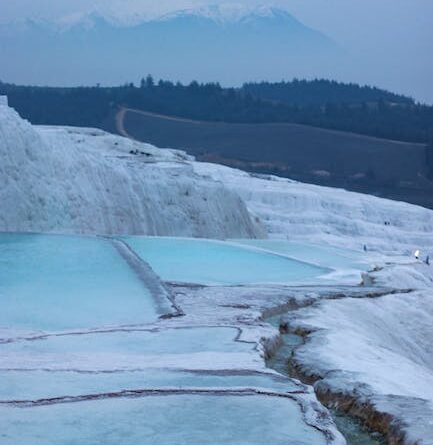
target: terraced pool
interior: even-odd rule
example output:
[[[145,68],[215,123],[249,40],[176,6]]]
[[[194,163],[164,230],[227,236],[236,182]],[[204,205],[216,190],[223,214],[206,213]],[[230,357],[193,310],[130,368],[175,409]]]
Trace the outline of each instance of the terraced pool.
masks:
[[[266,443],[274,445],[325,445],[326,441],[319,431],[303,423],[301,408],[290,400],[281,398],[253,396],[172,395],[156,396],[151,397],[110,399],[24,408],[16,407],[0,408],[0,443],[18,443],[22,445],[66,445],[75,444],[98,445],[156,445],[189,445],[193,444],[208,445],[234,444],[239,445],[262,445]]]
[[[124,239],[133,250],[144,260],[149,263],[158,275],[166,281],[215,285],[241,285],[257,283],[285,283],[292,284],[304,282],[329,272],[329,269],[274,254],[229,243],[210,240],[154,237],[125,237]]]
[[[368,259],[372,256],[362,252],[328,246],[324,246],[303,242],[284,240],[267,239],[263,240],[255,239],[240,239],[238,240],[230,240],[233,244],[259,249],[264,252],[273,253],[294,259],[300,261],[308,262],[320,267],[332,269],[331,273],[324,275],[318,276],[310,280],[310,284],[320,284],[329,283],[333,281],[338,284],[357,284],[360,282],[361,272],[369,270],[372,266]]]
[[[93,237],[61,236],[30,234],[0,234],[0,299],[2,307],[0,314],[0,328],[57,330],[140,323],[156,319],[159,315],[155,304],[147,288],[112,245],[107,241]]]
[[[312,390],[299,382],[266,370],[258,340],[251,333],[241,336],[248,323],[242,329],[236,319],[219,320],[218,314],[205,311],[174,318],[166,313],[155,295],[155,282],[159,280],[135,254],[150,264],[162,280],[215,285],[230,285],[258,283],[297,283],[309,281],[328,273],[329,269],[249,246],[205,240],[132,237],[124,238],[131,250],[114,240],[90,237],[25,234],[0,234],[0,408],[0,445],[66,445],[81,443],[88,445],[219,444],[253,445],[271,444],[324,445],[329,443],[328,435],[310,422],[321,422],[328,428],[323,412],[310,410],[306,416],[304,407],[311,407]],[[142,273],[140,267],[150,271],[148,275]],[[332,443],[340,444],[338,434]]]

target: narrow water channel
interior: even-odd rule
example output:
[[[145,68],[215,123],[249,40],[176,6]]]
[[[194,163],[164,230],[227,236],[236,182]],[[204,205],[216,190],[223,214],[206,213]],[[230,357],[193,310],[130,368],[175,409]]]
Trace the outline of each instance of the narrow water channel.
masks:
[[[348,445],[384,445],[387,443],[382,436],[376,433],[372,433],[365,428],[357,419],[335,410],[330,410],[336,425],[339,430],[345,437]],[[289,370],[289,361],[295,348],[302,344],[304,340],[300,336],[288,333],[289,334],[282,334],[283,343],[272,358],[267,361],[267,366],[284,375],[291,377]],[[280,316],[267,319],[266,321],[279,329],[279,324]]]

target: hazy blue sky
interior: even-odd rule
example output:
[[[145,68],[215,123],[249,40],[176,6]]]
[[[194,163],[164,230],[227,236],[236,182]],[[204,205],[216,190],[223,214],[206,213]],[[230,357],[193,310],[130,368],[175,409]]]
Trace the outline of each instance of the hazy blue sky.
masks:
[[[412,95],[421,100],[425,100],[433,103],[433,56],[433,0],[278,0],[270,2],[263,0],[239,0],[235,2],[246,5],[257,4],[270,4],[286,8],[304,23],[325,33],[351,52],[354,56],[354,64],[359,71],[359,79],[352,72],[350,75],[352,80],[372,83]],[[135,12],[153,14],[194,6],[230,2],[214,0],[24,0],[0,0],[0,21],[7,21],[29,17],[53,18],[95,10],[104,13],[126,15]]]

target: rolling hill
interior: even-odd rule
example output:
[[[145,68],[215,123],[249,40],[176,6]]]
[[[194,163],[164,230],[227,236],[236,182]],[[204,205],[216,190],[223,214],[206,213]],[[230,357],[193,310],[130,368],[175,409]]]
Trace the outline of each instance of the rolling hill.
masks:
[[[194,81],[188,85],[161,80],[156,82],[149,76],[137,87],[132,84],[116,87],[93,87],[63,88],[22,86],[0,83],[0,93],[8,96],[10,104],[34,124],[95,127],[119,133],[119,115],[124,133],[136,139],[161,146],[185,149],[200,159],[225,164],[258,173],[272,173],[299,180],[324,185],[335,186],[433,207],[432,178],[432,151],[425,148],[433,129],[433,107],[418,104],[409,98],[375,88],[324,81],[298,81],[274,84],[246,84],[242,89],[224,88],[217,84],[200,84]]]
[[[329,130],[291,123],[267,123],[257,124],[210,122],[179,118],[124,108],[117,116],[117,129],[121,134],[162,147],[169,147],[185,150],[200,160],[218,163],[261,174],[274,174],[305,182],[344,188],[417,204],[433,208],[433,183],[427,179],[428,171],[426,160],[426,148],[424,144],[407,143],[364,136],[352,133]]]

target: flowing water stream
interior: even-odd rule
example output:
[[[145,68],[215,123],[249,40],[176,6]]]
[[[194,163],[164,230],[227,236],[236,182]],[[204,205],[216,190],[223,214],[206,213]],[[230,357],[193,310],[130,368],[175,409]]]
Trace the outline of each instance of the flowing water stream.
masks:
[[[335,410],[330,410],[336,425],[339,430],[345,437],[348,445],[385,445],[386,443],[383,437],[379,434],[368,431],[357,419]],[[303,338],[297,335],[289,333],[282,335],[283,343],[272,358],[267,361],[267,366],[284,375],[291,377],[289,369],[289,361],[295,349],[299,346],[303,344]],[[267,321],[274,326],[279,327],[280,316],[268,318]]]

